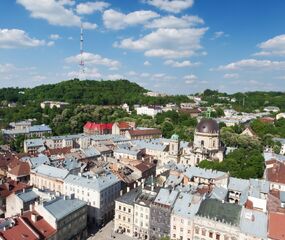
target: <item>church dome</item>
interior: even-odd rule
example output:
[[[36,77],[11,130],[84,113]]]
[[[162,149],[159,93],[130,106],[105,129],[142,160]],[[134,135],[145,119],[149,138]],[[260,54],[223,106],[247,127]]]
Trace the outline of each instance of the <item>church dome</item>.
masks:
[[[175,134],[174,133],[171,137],[171,140],[175,140],[178,141],[179,139],[179,135]]]
[[[211,119],[202,119],[198,124],[196,128],[196,131],[202,133],[219,133],[219,126],[217,122],[215,120]]]

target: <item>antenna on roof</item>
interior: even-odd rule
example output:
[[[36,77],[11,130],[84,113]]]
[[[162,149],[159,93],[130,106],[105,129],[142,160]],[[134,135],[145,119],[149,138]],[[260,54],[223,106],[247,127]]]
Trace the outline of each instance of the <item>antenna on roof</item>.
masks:
[[[84,41],[83,34],[83,25],[81,22],[80,33],[80,62],[79,67],[80,65],[79,74],[79,78],[80,80],[84,80],[85,78],[85,65],[84,58],[83,53],[84,55],[83,45]]]

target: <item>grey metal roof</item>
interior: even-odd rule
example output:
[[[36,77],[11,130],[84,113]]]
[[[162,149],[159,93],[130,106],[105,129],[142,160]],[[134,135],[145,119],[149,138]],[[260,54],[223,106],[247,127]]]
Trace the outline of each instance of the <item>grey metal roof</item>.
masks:
[[[198,211],[197,215],[200,216],[208,218],[213,219],[216,221],[221,221],[233,225],[237,226],[239,225],[241,209],[242,207],[238,205],[220,201],[215,199],[207,199],[203,201],[202,202]]]
[[[60,198],[47,202],[44,203],[44,208],[48,210],[56,219],[58,221],[62,219],[72,213],[85,206],[86,204],[85,202],[77,199],[69,199]]]
[[[250,179],[249,196],[254,196],[252,197],[260,198],[260,195],[263,194],[267,194],[269,193],[270,185],[268,181],[264,180],[254,179]]]
[[[125,194],[121,196],[117,199],[116,200],[116,201],[131,205],[135,202],[137,198],[142,192],[141,186],[137,188],[133,189]]]
[[[240,226],[241,232],[245,233],[252,236],[263,239],[267,239],[267,216],[264,212],[249,209],[243,208],[240,219]]]
[[[64,182],[71,185],[80,186],[82,187],[91,189],[99,192],[119,182],[120,181],[114,174],[110,172],[106,172],[105,174],[98,175],[94,175],[88,174],[85,176],[80,176],[71,174],[65,178]]]
[[[82,152],[88,157],[93,157],[102,155],[100,153],[100,152],[97,151],[96,148],[95,148],[91,146],[89,148],[81,149]]]
[[[32,170],[32,172],[45,176],[58,179],[62,179],[63,180],[69,173],[69,171],[65,169],[62,169],[47,165],[43,164],[39,166]]]
[[[24,192],[20,192],[16,194],[21,200],[25,203],[35,200],[40,197],[32,190],[27,190]]]
[[[155,199],[154,203],[156,203],[169,206],[172,207],[175,202],[176,198],[177,197],[179,192],[175,190],[165,189],[167,188],[161,188],[156,198]]]
[[[44,144],[44,140],[42,139],[28,139],[24,141],[27,147],[32,147],[43,146]]]
[[[46,125],[42,124],[44,125],[34,125],[30,127],[29,128],[29,132],[41,132],[52,131],[50,127]]]
[[[135,149],[131,149],[119,148],[121,149],[116,149],[115,148],[114,153],[125,154],[131,155],[133,156],[137,156],[138,153],[139,155],[140,150]]]
[[[103,135],[91,135],[90,138],[95,141],[102,141],[111,140],[115,142],[121,142],[128,141],[130,140],[125,137],[120,135],[107,134]]]
[[[228,192],[229,191],[225,188],[216,186],[212,191],[210,195],[211,200],[212,199],[216,199],[222,201],[226,199]]]
[[[133,140],[132,143],[135,147],[136,146],[140,148],[143,148],[153,150],[160,151],[164,151],[170,141],[170,139],[159,138],[157,139],[138,140]]]
[[[36,157],[33,157],[29,159],[29,160],[31,164],[31,168],[36,168],[36,167],[41,165],[44,164],[49,164],[50,162],[49,158],[46,155],[40,154]]]
[[[195,177],[199,177],[207,179],[214,179],[219,178],[225,176],[227,176],[227,173],[219,171],[204,169],[196,167],[188,167],[185,172],[184,174],[189,178]]]
[[[240,192],[247,191],[249,188],[249,184],[250,186],[249,180],[240,179],[238,178],[230,177],[229,180],[228,189],[231,190]]]
[[[172,212],[172,214],[174,214],[185,218],[192,219],[198,211],[201,203],[202,197],[197,195],[193,195],[189,193],[181,192],[180,192],[178,197],[174,205]]]

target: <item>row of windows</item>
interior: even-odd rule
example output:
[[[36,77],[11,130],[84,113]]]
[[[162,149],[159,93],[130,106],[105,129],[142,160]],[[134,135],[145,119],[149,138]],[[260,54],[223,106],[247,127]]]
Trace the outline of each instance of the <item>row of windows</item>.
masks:
[[[198,228],[200,227],[195,227],[195,234],[199,234],[206,237],[206,236],[213,239],[220,240],[224,239],[225,240],[237,240],[236,237],[229,237],[228,235],[224,235],[223,239],[221,234],[216,232],[215,234],[213,231],[207,231],[207,230],[203,228],[203,229]]]

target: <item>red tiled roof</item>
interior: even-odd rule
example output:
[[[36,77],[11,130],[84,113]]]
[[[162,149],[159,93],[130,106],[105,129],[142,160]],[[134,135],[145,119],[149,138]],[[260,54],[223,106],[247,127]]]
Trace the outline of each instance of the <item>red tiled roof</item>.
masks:
[[[278,240],[285,240],[285,229],[284,225],[285,221],[285,214],[271,212],[270,214],[269,212],[268,223],[268,235],[271,239]]]
[[[273,182],[278,183],[285,184],[285,164],[280,162],[276,162],[272,168],[268,168],[266,171],[266,176],[267,180]]]
[[[122,129],[128,129],[133,127],[127,122],[119,122],[118,125],[119,128]]]
[[[34,210],[33,212],[29,211],[23,214],[22,218],[37,234],[41,236],[41,239],[46,239],[55,234],[56,230],[51,226],[48,223],[45,219],[36,212]],[[35,223],[32,219],[32,215],[36,216],[36,220]]]
[[[142,162],[139,164],[134,166],[136,167],[136,168],[142,172],[144,172],[150,169],[156,165],[152,164],[147,164]]]
[[[63,147],[65,148],[61,148],[49,149],[44,152],[49,156],[54,155],[58,155],[70,153],[72,148],[70,147]]]
[[[100,124],[93,122],[87,122],[84,126],[85,129],[96,130],[100,131],[101,130],[110,130],[112,129],[113,123],[98,123]]]
[[[260,122],[267,123],[272,123],[276,120],[274,118],[268,117],[263,117],[259,119]]]
[[[20,217],[16,219],[15,218],[16,225],[6,230],[0,231],[0,233],[6,240],[23,239],[32,240],[36,240],[40,239],[38,234],[30,228],[27,225],[24,220]]]
[[[19,164],[12,168],[8,171],[11,175],[18,176],[26,176],[30,174],[30,167],[28,162],[25,162],[19,161]]]
[[[24,189],[28,188],[32,188],[32,186],[30,186],[22,182],[20,182],[12,180],[9,180],[5,183],[0,185],[0,196],[3,198],[5,198],[11,194],[16,192],[21,191]]]
[[[146,129],[144,130],[138,129],[134,130],[130,130],[127,132],[129,132],[131,136],[136,136],[151,135],[160,135],[162,134],[160,130],[158,129]]]

